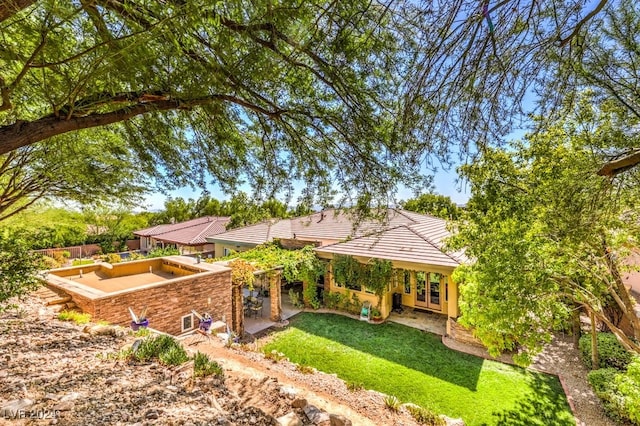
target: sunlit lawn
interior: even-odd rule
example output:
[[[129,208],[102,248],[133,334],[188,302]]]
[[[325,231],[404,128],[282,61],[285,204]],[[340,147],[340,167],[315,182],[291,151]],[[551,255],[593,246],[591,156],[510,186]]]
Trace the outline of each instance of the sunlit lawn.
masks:
[[[274,350],[282,352],[293,362],[314,367],[328,373],[334,373],[347,382],[395,396],[404,402],[412,402],[449,416],[463,419],[467,425],[576,425],[558,379],[554,376],[534,372],[450,350],[440,342],[440,337],[394,323],[374,325],[337,315],[302,313],[291,320],[290,328],[276,334],[264,348],[265,353]]]

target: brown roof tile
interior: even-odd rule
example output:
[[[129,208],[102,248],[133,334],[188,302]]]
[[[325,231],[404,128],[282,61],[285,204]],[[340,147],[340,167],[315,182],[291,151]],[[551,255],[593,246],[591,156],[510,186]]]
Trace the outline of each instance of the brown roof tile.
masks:
[[[225,232],[226,226],[230,219],[229,217],[207,216],[174,224],[164,224],[133,232],[135,235],[144,236],[150,236],[158,240],[185,245],[201,245],[207,243],[206,237]]]

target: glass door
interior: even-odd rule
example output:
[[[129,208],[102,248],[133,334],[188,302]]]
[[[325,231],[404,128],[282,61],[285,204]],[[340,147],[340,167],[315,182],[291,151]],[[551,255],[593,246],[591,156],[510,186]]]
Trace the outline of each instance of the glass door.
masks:
[[[428,307],[427,297],[428,289],[427,291],[426,275],[428,275],[424,272],[416,272],[416,299],[415,304],[419,307]]]
[[[428,308],[440,310],[441,308],[441,274],[437,273],[429,273],[429,287]]]

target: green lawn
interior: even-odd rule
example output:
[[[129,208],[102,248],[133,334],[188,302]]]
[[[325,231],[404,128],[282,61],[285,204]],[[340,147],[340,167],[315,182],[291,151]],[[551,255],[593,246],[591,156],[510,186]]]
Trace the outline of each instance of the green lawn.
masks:
[[[449,416],[462,419],[469,425],[576,425],[558,379],[554,376],[537,373],[453,351],[444,346],[437,336],[394,323],[374,325],[337,315],[302,313],[291,320],[290,327],[273,335],[273,339],[262,349],[266,352],[274,350],[282,352],[293,362],[314,367],[328,373],[335,373],[343,380],[398,397],[402,402],[412,402]]]

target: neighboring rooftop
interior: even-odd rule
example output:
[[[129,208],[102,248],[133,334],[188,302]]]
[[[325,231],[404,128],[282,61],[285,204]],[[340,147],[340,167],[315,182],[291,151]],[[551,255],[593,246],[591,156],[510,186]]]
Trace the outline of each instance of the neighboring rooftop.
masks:
[[[171,224],[166,224],[158,225],[133,232],[134,234],[143,237],[150,237],[167,242],[183,245],[202,245],[207,243],[206,237],[225,232],[227,224],[231,218],[224,216],[205,216],[200,218],[194,219],[188,221]]]
[[[335,209],[332,209],[297,218],[265,221],[257,224],[235,229],[208,237],[207,242],[230,242],[255,245],[272,241],[275,238],[279,238],[318,241],[332,240],[337,241],[353,237],[358,237],[370,234],[401,225],[411,225],[435,219],[434,217],[398,209],[388,209],[385,216],[380,219],[363,219],[359,221],[351,214]]]

